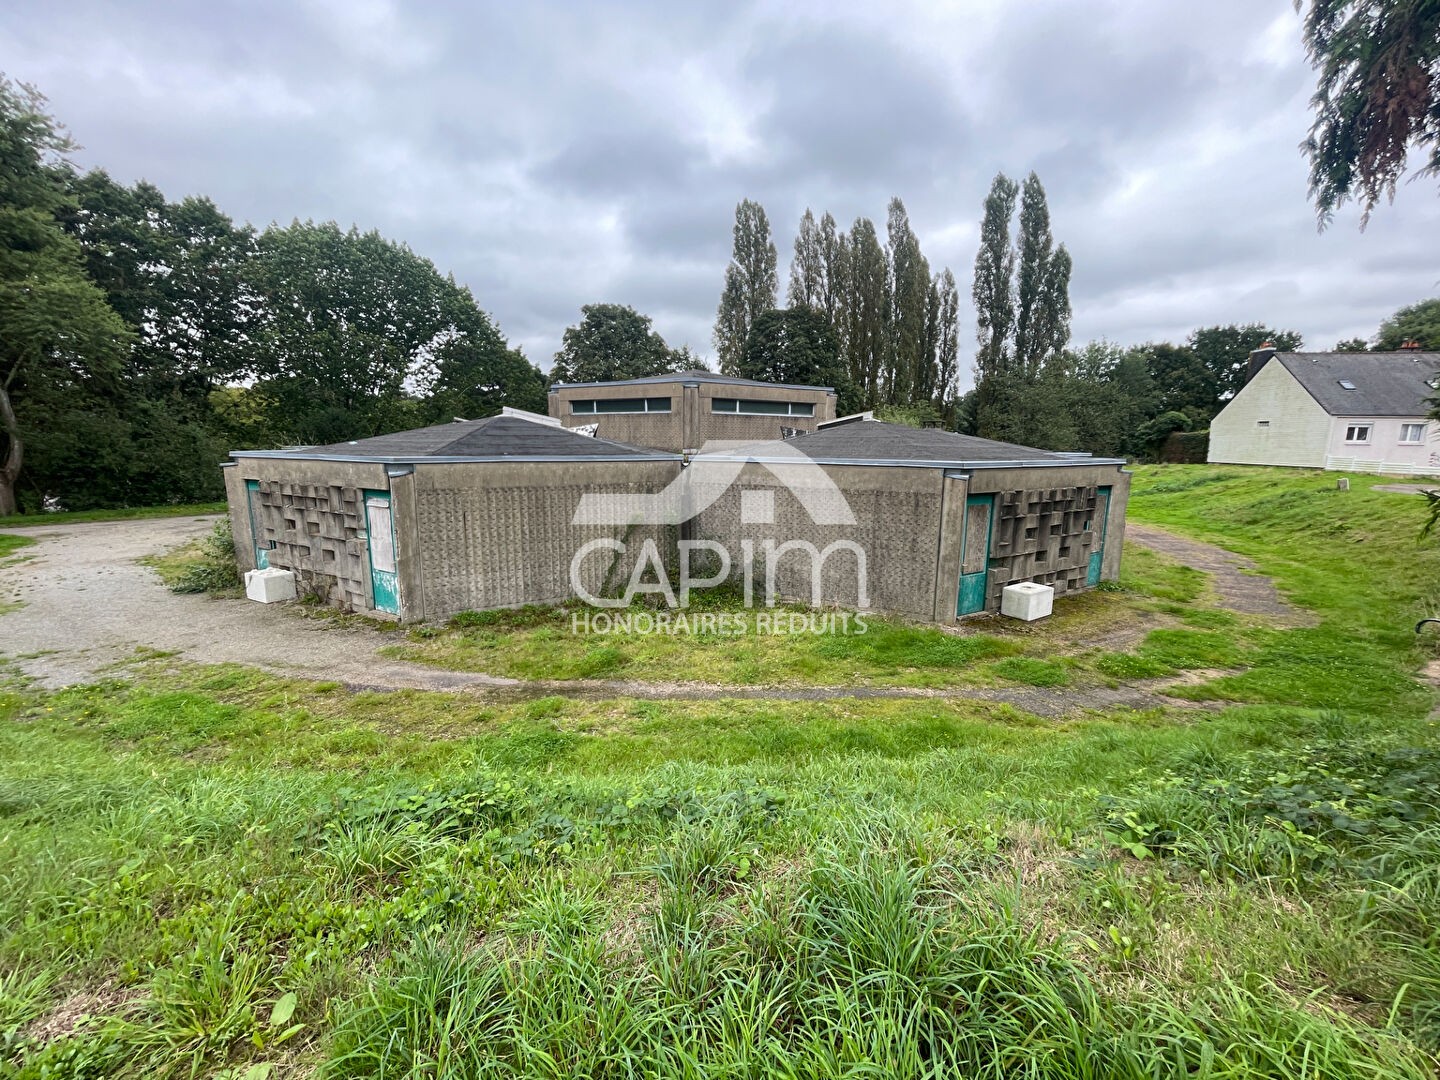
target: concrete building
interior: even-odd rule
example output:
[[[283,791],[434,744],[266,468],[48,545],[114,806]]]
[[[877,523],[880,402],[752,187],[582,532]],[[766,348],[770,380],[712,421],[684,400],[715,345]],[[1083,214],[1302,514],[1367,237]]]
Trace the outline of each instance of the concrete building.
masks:
[[[558,384],[549,391],[548,412],[567,428],[592,428],[600,437],[673,452],[698,450],[711,440],[761,441],[781,439],[787,430],[813,431],[819,423],[835,418],[835,391],[829,387],[777,384],[737,378],[702,370],[613,382]]]
[[[1440,448],[1434,423],[1427,417],[1437,390],[1440,353],[1423,351],[1418,346],[1391,353],[1282,353],[1266,347],[1251,353],[1246,384],[1211,422],[1208,459],[1212,463],[1273,465],[1403,474],[1440,473]]]
[[[691,458],[569,432],[554,418],[523,414],[464,421],[341,444],[292,450],[235,452],[226,475],[232,525],[242,568],[271,567],[293,571],[300,593],[348,610],[386,612],[406,621],[442,619],[461,611],[564,602],[579,594],[612,600],[640,581],[647,547],[654,564],[675,567],[704,545],[758,596],[894,613],[940,623],[999,609],[1006,584],[1028,581],[1051,586],[1061,596],[1118,576],[1129,484],[1123,461],[1049,451],[855,417],[834,421],[814,432]]]
[[[583,491],[601,489],[641,494],[663,491],[681,472],[680,456],[571,433],[547,418],[501,415],[332,445],[292,450],[235,452],[225,471],[231,521],[242,570],[268,566],[294,571],[300,592],[347,610],[389,613],[407,621],[443,618],[461,611],[560,602],[571,597],[570,562],[577,547],[600,536],[650,538],[673,545],[672,530],[572,525],[572,514]],[[588,560],[584,567],[586,588],[599,593],[610,570],[602,560]]]
[[[1118,577],[1130,480],[1121,460],[1051,452],[933,429],[918,429],[862,418],[848,418],[778,444],[762,444],[694,458],[691,463],[691,497],[702,510],[687,524],[688,535],[755,553],[755,581],[773,573],[777,594],[793,600],[893,612],[942,623],[977,613],[998,611],[1005,585],[1026,580],[1053,586],[1058,597]],[[809,557],[788,541],[807,541],[825,553],[816,589]],[[854,523],[843,522],[847,506]]]

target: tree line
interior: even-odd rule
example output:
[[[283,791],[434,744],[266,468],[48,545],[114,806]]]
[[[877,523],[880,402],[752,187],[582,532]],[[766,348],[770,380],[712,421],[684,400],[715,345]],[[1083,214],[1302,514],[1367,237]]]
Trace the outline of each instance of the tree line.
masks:
[[[35,89],[0,80],[0,515],[55,499],[70,508],[198,501],[220,496],[219,464],[231,448],[327,443],[497,411],[502,403],[544,410],[546,381],[540,371],[508,343],[468,290],[405,246],[372,233],[309,221],[259,228],[237,223],[205,197],[170,200],[152,184],[121,185],[101,170],[80,174],[68,159],[76,147]]]
[[[55,499],[71,508],[197,501],[220,494],[218,464],[231,448],[327,443],[494,412],[505,405],[544,411],[547,383],[633,378],[706,366],[688,347],[669,348],[646,316],[623,304],[590,304],[567,331],[548,377],[508,342],[468,290],[401,243],[325,221],[256,227],[234,221],[206,197],[169,198],[152,184],[121,185],[100,170],[82,174],[69,161],[75,147],[38,92],[0,77],[0,515]],[[721,371],[762,380],[836,386],[842,411],[876,408],[883,416],[1047,448],[1151,456],[1172,431],[1200,431],[1242,384],[1249,351],[1267,341],[1284,350],[1301,346],[1298,333],[1259,324],[1201,327],[1180,343],[1070,345],[1070,253],[1053,235],[1043,185],[1033,172],[1022,183],[997,175],[984,201],[971,292],[977,330],[973,389],[961,395],[960,294],[950,268],[933,271],[901,199],[891,199],[882,234],[865,216],[843,231],[829,212],[804,211],[795,236],[782,308],[777,250],[764,208],[747,198],[737,208],[713,332]],[[1402,308],[1369,339],[1340,342],[1337,349],[1393,349],[1410,339],[1440,349],[1440,298]]]

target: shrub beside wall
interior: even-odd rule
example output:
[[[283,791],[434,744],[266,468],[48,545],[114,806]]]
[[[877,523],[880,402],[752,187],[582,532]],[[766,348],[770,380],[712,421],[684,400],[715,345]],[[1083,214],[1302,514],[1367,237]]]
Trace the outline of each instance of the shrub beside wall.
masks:
[[[1208,456],[1209,430],[1190,432],[1175,432],[1168,436],[1162,447],[1160,458],[1160,462],[1171,463],[1200,464],[1206,463]]]

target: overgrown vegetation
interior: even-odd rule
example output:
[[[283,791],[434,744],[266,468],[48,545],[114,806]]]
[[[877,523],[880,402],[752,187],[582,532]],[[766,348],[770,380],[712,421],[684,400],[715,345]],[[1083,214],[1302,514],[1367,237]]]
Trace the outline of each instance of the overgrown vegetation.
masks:
[[[23,1078],[129,1075],[290,1077],[664,1076],[1431,1077],[1440,1062],[1440,749],[1428,694],[1410,678],[1424,658],[1406,621],[1429,604],[1440,554],[1413,542],[1421,500],[1354,488],[1333,498],[1333,476],[1172,467],[1140,473],[1133,514],[1232,542],[1318,615],[1317,626],[1281,630],[1216,609],[1205,575],[1143,551],[1131,556],[1126,589],[1093,595],[1063,618],[1144,620],[1155,628],[1101,650],[1055,656],[1023,634],[996,638],[1015,651],[973,661],[984,676],[1077,693],[1104,663],[1152,670],[1239,663],[1247,670],[1174,690],[1218,696],[1215,708],[1079,709],[1054,719],[962,695],[908,700],[660,701],[371,692],[153,659],[119,681],[51,693],[13,681],[0,694],[0,1068]],[[548,626],[549,612],[468,616],[454,631],[528,635]],[[901,664],[912,643],[865,662]]]
[[[216,595],[231,595],[240,589],[242,583],[235,552],[233,533],[229,516],[224,516],[216,523],[210,534],[173,550],[146,560],[171,590],[178,593],[208,593]]]

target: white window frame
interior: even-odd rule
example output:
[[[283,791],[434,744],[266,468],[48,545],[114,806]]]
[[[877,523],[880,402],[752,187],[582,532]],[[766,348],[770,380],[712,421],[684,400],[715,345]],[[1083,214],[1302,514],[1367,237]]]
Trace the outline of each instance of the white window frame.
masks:
[[[1404,445],[1419,445],[1425,441],[1427,424],[1423,422],[1402,422],[1400,426],[1400,435],[1399,442]],[[1407,432],[1411,429],[1416,429],[1416,438],[1406,438]]]
[[[716,398],[711,398],[711,413],[721,415],[766,416],[786,416],[804,418],[814,418],[816,405],[812,402],[782,401],[774,402],[761,399]],[[763,410],[753,408],[754,404],[785,405],[785,411]],[[735,404],[735,409],[718,407],[720,402]],[[753,407],[746,408],[747,404]]]
[[[1367,445],[1371,443],[1374,430],[1374,422],[1347,422],[1344,442],[1348,445]],[[1352,433],[1363,429],[1364,437],[1352,437]]]
[[[651,398],[620,398],[578,399],[571,402],[571,415],[576,416],[592,416],[599,417],[608,415],[671,414],[674,399],[670,397],[653,397]],[[608,401],[640,402],[640,408],[614,409],[599,410],[598,405]],[[576,406],[591,406],[587,410]]]

